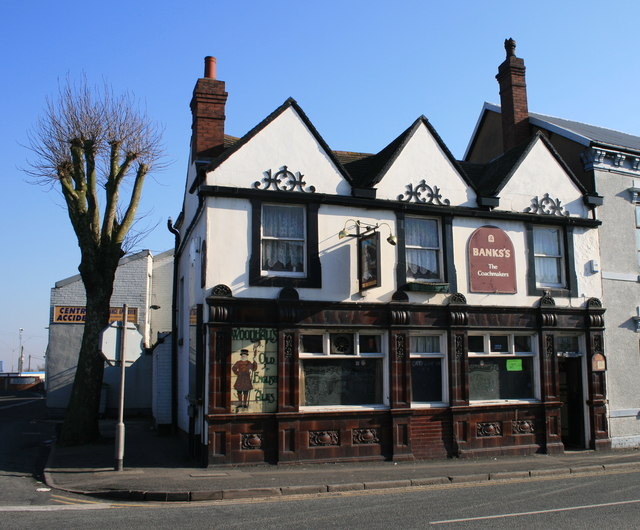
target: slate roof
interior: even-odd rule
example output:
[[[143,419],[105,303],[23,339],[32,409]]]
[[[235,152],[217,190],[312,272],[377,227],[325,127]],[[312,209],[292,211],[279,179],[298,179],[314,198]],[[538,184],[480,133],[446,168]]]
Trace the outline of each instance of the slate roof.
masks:
[[[529,112],[530,122],[534,125],[557,133],[570,138],[586,146],[593,144],[612,147],[627,150],[640,151],[640,137],[610,129],[580,122],[546,115],[538,113]],[[484,110],[493,112],[500,113],[501,109],[500,105],[484,102]]]
[[[536,126],[536,120],[561,128],[587,139],[596,144],[640,151],[640,137],[614,130],[570,120],[534,113],[529,113],[530,118],[534,118],[533,122]]]

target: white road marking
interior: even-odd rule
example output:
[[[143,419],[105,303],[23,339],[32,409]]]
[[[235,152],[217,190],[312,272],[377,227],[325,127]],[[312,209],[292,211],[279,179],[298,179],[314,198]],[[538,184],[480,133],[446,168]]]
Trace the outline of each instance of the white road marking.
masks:
[[[36,399],[32,399],[28,401],[23,402],[9,405],[6,405],[0,406],[0,410],[2,410],[25,405],[36,402],[37,401],[42,398],[38,398]]]
[[[12,506],[0,506],[0,512],[30,512],[34,511],[38,512],[51,511],[89,510],[97,510],[108,509],[112,507],[112,504],[100,503],[94,504],[85,504],[63,505],[44,505]]]
[[[504,518],[551,513],[589,509],[640,503],[640,499],[635,500],[623,501],[598,504],[577,506],[571,507],[535,511],[503,514],[466,518],[437,521],[430,521],[431,525],[456,523]]]

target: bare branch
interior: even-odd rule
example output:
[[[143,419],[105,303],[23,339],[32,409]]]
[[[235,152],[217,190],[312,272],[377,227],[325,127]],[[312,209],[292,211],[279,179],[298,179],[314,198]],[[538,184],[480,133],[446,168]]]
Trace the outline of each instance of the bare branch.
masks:
[[[122,243],[133,223],[137,209],[139,204],[145,177],[149,169],[145,164],[139,164],[136,172],[136,176],[128,207],[116,235],[115,239],[118,243]]]

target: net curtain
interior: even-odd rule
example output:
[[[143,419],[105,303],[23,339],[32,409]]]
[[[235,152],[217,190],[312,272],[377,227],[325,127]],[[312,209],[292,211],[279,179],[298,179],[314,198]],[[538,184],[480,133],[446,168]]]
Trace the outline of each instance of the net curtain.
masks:
[[[267,270],[297,272],[304,272],[304,233],[305,229],[304,208],[283,206],[265,205],[262,212],[262,269]]]
[[[439,273],[438,250],[439,246],[438,225],[435,220],[417,219],[413,219],[407,218],[405,226],[405,231],[407,272],[408,276],[413,278],[434,279],[438,279],[440,275]]]

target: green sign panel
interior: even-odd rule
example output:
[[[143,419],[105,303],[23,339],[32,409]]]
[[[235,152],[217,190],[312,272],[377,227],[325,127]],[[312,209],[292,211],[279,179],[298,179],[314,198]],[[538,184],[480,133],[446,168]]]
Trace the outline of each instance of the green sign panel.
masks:
[[[506,367],[507,371],[519,372],[523,370],[522,363],[522,359],[507,359],[506,363]]]

